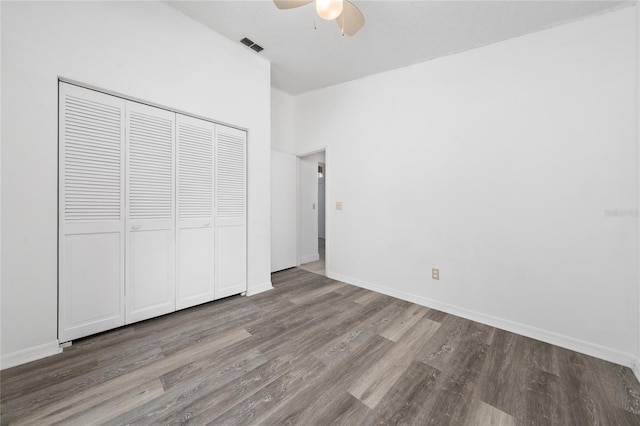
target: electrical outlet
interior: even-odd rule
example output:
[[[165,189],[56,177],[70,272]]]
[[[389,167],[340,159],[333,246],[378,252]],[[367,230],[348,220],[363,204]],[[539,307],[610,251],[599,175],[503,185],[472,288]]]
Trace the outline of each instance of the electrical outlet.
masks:
[[[336,210],[342,210],[343,206],[342,202],[341,201],[337,201],[336,204]]]
[[[439,280],[439,269],[435,268],[432,268],[432,279],[437,280]]]

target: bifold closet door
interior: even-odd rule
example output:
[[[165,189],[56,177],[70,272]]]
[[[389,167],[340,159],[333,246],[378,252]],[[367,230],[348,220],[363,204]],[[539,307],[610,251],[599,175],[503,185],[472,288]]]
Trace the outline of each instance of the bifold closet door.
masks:
[[[215,125],[211,122],[176,114],[177,136],[177,269],[176,308],[181,309],[214,300],[214,244],[213,189],[214,180],[213,165]]]
[[[126,121],[127,135],[126,139],[127,201],[126,234],[127,238],[126,281],[126,322],[131,323],[175,311],[175,190],[174,186],[175,166],[175,113],[133,102],[126,101]]]
[[[216,299],[244,292],[247,285],[246,274],[246,146],[247,140],[245,131],[221,125],[216,125],[216,151],[215,155],[216,191],[216,252],[217,256],[216,293]]]
[[[64,342],[124,325],[125,320],[124,305],[125,252],[124,220],[124,176],[125,100],[64,83],[59,83],[59,341]]]

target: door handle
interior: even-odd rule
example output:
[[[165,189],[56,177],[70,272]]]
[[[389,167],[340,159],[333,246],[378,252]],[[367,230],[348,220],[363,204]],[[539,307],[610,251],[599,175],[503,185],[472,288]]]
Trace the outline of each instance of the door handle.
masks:
[[[204,225],[204,227],[209,227],[211,224],[211,222],[206,222]]]
[[[133,230],[139,230],[141,226],[142,225],[136,224],[134,225],[132,225],[131,228]]]

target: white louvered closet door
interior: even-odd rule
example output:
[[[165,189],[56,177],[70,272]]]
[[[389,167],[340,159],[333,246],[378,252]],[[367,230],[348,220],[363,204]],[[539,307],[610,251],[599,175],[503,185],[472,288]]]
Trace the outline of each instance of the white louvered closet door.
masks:
[[[210,122],[178,114],[176,118],[177,134],[177,276],[176,295],[176,308],[181,309],[214,300],[214,258],[213,175],[213,160],[215,125]]]
[[[224,297],[246,291],[246,180],[246,132],[222,125],[216,125],[216,151],[215,155],[216,191],[216,252],[217,256],[216,269],[216,298]]]
[[[59,88],[59,291],[59,341],[64,342],[124,325],[124,258],[125,254],[124,219],[124,129],[125,100],[65,83],[60,83]]]
[[[127,237],[126,322],[131,323],[175,311],[175,191],[174,187],[175,121],[175,113],[133,102],[126,102],[127,203],[126,231]]]

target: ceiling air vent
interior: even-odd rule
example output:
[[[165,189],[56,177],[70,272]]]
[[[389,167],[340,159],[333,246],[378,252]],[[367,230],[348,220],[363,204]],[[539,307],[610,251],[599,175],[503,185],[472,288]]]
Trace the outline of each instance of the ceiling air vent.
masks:
[[[251,40],[245,37],[241,40],[240,41],[240,42],[258,53],[265,49],[263,49],[261,46],[255,43]]]

